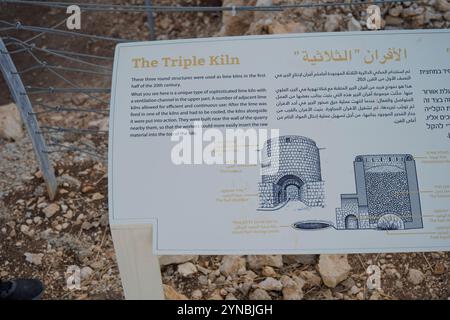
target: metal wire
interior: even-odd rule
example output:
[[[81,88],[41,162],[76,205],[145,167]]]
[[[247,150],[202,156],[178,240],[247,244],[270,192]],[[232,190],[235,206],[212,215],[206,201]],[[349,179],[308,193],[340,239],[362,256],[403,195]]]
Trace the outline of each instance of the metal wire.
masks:
[[[105,130],[91,129],[71,128],[56,127],[52,126],[41,126],[42,129],[46,129],[46,131],[41,131],[41,133],[46,132],[64,132],[83,133],[107,133],[109,132]]]
[[[106,161],[106,157],[90,151],[73,146],[67,146],[63,144],[57,143],[51,143],[50,142],[49,147],[57,147],[61,149],[57,150],[49,150],[43,151],[48,153],[61,152],[77,152],[84,153],[97,158],[103,161]]]
[[[38,47],[33,44],[29,44],[25,43],[19,39],[11,37],[7,38],[14,41],[8,45],[17,45],[27,49],[31,51],[34,50],[40,51],[45,53],[59,57],[65,59],[94,67],[107,71],[112,72],[111,68],[93,63],[88,61],[83,60],[78,58],[72,57],[66,54],[59,53],[53,50],[50,50],[46,48]],[[109,57],[104,57],[94,56],[97,58],[107,58]],[[76,55],[76,53],[70,52],[67,53],[70,54]]]
[[[145,12],[149,10],[156,12],[213,12],[236,11],[281,11],[289,9],[319,7],[324,7],[351,6],[356,5],[379,4],[410,2],[416,2],[419,0],[413,0],[409,1],[405,0],[382,0],[350,2],[335,2],[313,3],[305,3],[289,4],[262,6],[163,6],[135,5],[113,4],[102,4],[88,3],[66,2],[40,1],[9,0],[1,0],[5,3],[30,5],[59,8],[66,8],[71,5],[76,5],[80,7],[80,9],[87,11],[108,11],[125,12]]]
[[[15,27],[16,30],[22,30],[34,32],[45,33],[49,33],[57,35],[70,36],[75,36],[89,38],[95,40],[101,40],[119,42],[133,42],[137,40],[119,38],[104,36],[87,34],[69,31],[49,28],[43,27],[24,25],[19,22],[13,23],[6,21],[0,19],[0,23],[11,27]]]
[[[63,111],[70,112],[81,112],[92,113],[107,114],[110,112],[107,110],[90,109],[78,108],[58,106],[51,106],[44,103],[37,103],[36,106],[40,106],[47,110],[40,111],[34,112],[32,113],[36,115],[39,114],[55,112],[65,112]]]

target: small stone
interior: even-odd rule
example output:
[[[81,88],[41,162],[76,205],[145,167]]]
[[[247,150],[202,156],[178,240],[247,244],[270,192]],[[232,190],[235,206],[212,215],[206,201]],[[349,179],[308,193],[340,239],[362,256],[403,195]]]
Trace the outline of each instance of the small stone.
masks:
[[[81,229],[86,230],[88,230],[92,228],[92,224],[87,221],[86,221],[82,223],[81,228]]]
[[[197,289],[193,291],[191,295],[191,299],[196,300],[200,300],[203,296],[203,294],[201,290]]]
[[[411,283],[415,285],[418,285],[422,283],[425,277],[423,273],[419,270],[415,269],[409,269],[408,276],[408,281]]]
[[[179,293],[172,287],[168,285],[163,284],[163,288],[165,297],[167,300],[188,300],[188,298],[183,294]]]
[[[321,276],[323,281],[327,286],[331,288],[335,288],[339,283],[348,278],[348,276],[351,270],[351,266],[349,264],[347,259],[347,255],[336,255],[322,254],[319,259],[318,270]]]
[[[275,279],[271,277],[269,277],[267,278],[258,284],[258,287],[264,290],[269,291],[280,291],[283,287],[282,283],[278,280]]]
[[[290,33],[303,33],[307,32],[307,28],[302,24],[295,22],[288,22],[285,27],[287,32]]]
[[[63,216],[68,219],[72,219],[73,215],[73,211],[69,210],[68,209],[67,214],[66,212]]]
[[[71,100],[74,105],[79,106],[83,104],[87,101],[88,97],[88,96],[83,93],[78,93],[80,94],[76,94],[72,95],[72,99]]]
[[[165,255],[159,257],[159,261],[161,266],[165,266],[173,264],[179,264],[184,263],[189,261],[193,261],[193,262],[197,261],[198,257],[198,255]]]
[[[441,20],[442,18],[442,14],[438,13],[434,13],[430,11],[426,11],[425,14],[425,20],[428,22],[434,20]]]
[[[197,272],[197,268],[196,267],[193,263],[189,262],[188,262],[178,265],[177,271],[184,277],[187,277]]]
[[[450,11],[450,3],[446,0],[436,0],[435,5],[436,9],[442,12],[446,12]]]
[[[61,204],[61,209],[63,213],[66,213],[68,209],[68,206],[64,204]]]
[[[104,199],[104,196],[100,193],[94,193],[91,199],[94,200],[92,201]]]
[[[306,280],[306,282],[310,285],[319,287],[321,285],[322,281],[321,277],[317,275],[317,273],[313,271],[302,271],[299,273],[302,278]]]
[[[403,10],[401,14],[402,17],[405,18],[416,16],[421,14],[424,13],[425,9],[426,8],[420,7],[415,8],[411,7],[410,7],[403,9]]]
[[[225,300],[237,300],[237,298],[232,294],[234,293],[228,293],[225,298]]]
[[[55,203],[53,203],[47,206],[42,210],[46,217],[49,218],[50,218],[57,213],[60,209],[59,205]]]
[[[434,271],[435,274],[440,275],[444,274],[446,272],[446,268],[444,263],[440,262],[438,262],[435,266],[433,271]]]
[[[360,292],[360,288],[358,288],[358,287],[354,285],[355,286],[352,286],[350,290],[349,289],[349,293],[352,295],[355,295]]]
[[[223,300],[223,298],[221,294],[220,295],[220,290],[216,290],[209,296],[208,300]]]
[[[24,135],[20,114],[17,107],[14,103],[11,103],[7,105],[0,106],[0,138],[17,141],[21,139]]]
[[[399,17],[396,17],[389,15],[385,17],[385,24],[388,26],[401,26],[403,23],[403,19]]]
[[[200,285],[205,286],[207,286],[209,284],[208,279],[209,278],[203,275],[202,275],[198,277],[198,281]]]
[[[318,255],[308,254],[305,254],[301,255],[283,255],[283,263],[288,264],[299,264],[306,265],[315,264],[317,260]]]
[[[338,14],[332,14],[326,16],[326,20],[324,26],[325,31],[328,32],[338,31],[342,22],[342,16]]]
[[[86,266],[86,267],[81,268],[80,272],[80,276],[81,280],[85,280],[89,278],[92,275],[93,271],[90,267]]]
[[[77,178],[73,177],[68,174],[63,174],[57,178],[58,181],[60,185],[68,184],[69,186],[77,189],[77,190],[81,187],[81,183]]]
[[[249,270],[245,272],[244,276],[245,278],[253,280],[259,276],[254,272],[251,270]]]
[[[41,265],[42,263],[42,259],[44,255],[45,254],[39,253],[35,254],[33,253],[29,253],[27,252],[24,254],[25,256],[26,261],[35,265]]]
[[[268,266],[264,266],[262,270],[262,275],[266,277],[273,277],[277,275],[275,271],[272,267]]]
[[[249,294],[249,299],[252,300],[272,300],[272,299],[268,293],[264,290],[259,288],[257,288]]]
[[[361,26],[360,22],[353,17],[348,21],[347,26],[348,30],[351,31],[360,31],[362,30],[362,26]]]
[[[283,266],[282,257],[281,255],[248,255],[247,258],[247,262],[249,266],[249,268],[256,270],[260,270],[261,269],[265,266],[269,266],[279,268]]]
[[[81,190],[82,193],[88,193],[93,191],[96,189],[93,186],[89,185],[85,186],[83,186]]]
[[[304,284],[304,283],[300,284],[296,281],[289,277],[290,276],[283,275],[280,280],[283,286],[282,292],[284,301],[285,300],[301,300],[303,297],[303,293],[302,288]]]
[[[285,26],[282,24],[276,21],[274,23],[269,26],[268,30],[270,34],[283,34],[288,33],[288,32]]]
[[[369,299],[370,300],[379,300],[381,297],[380,293],[377,291],[375,291],[375,293],[374,291]]]
[[[283,287],[295,286],[296,284],[296,283],[293,279],[286,275],[283,275],[280,279],[281,284],[282,282]]]
[[[26,225],[21,225],[20,230],[22,233],[27,234],[28,234],[29,230],[29,227]]]
[[[394,17],[398,17],[402,12],[403,8],[400,6],[395,6],[397,7],[393,7],[389,9],[389,15],[390,15]]]
[[[353,286],[357,285],[356,284],[353,278],[350,277],[345,280],[341,282],[341,284],[345,289],[350,290]]]
[[[221,264],[219,268],[220,272],[226,276],[234,274],[237,274],[242,273],[246,271],[246,262],[244,258],[240,256],[232,255],[227,255],[222,258]]]
[[[283,299],[284,300],[299,300],[303,299],[303,294],[302,290],[297,287],[286,287],[282,289]]]

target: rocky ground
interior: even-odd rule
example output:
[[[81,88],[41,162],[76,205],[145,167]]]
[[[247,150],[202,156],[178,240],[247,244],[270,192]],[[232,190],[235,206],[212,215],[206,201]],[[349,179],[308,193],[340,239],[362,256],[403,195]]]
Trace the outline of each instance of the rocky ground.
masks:
[[[55,165],[59,187],[58,195],[53,202],[48,199],[41,174],[38,170],[29,139],[23,129],[14,106],[0,108],[0,278],[37,277],[43,280],[47,288],[44,299],[122,299],[123,295],[107,218],[107,169],[104,159],[108,143],[102,134],[54,133],[68,147],[89,148],[101,157],[79,152],[53,152],[50,156]],[[441,252],[434,253],[277,256],[166,256],[161,258],[161,268],[166,296],[171,299],[450,299],[449,254]],[[234,16],[230,13],[176,13],[158,14],[156,20],[157,39],[166,39],[253,34],[270,34],[296,32],[344,31],[365,30],[366,13],[364,6],[290,9],[282,12],[240,12]],[[424,28],[448,28],[450,24],[450,3],[445,0],[429,0],[381,6],[384,29]],[[149,37],[145,14],[127,13],[116,14],[90,13],[83,17],[85,33],[144,40]],[[101,113],[91,114],[67,112],[39,113],[40,123],[55,126],[107,130],[107,117]],[[93,54],[112,55],[113,46],[109,43],[45,36],[36,41],[38,45]],[[100,95],[93,99],[82,94],[32,96],[33,105],[44,102],[53,106],[60,104],[75,108],[91,108],[102,110],[107,108],[108,95]],[[61,20],[61,11],[44,9],[39,12],[0,7],[0,19],[11,20],[19,17],[21,22],[33,25],[49,26]],[[31,72],[23,75],[25,83],[37,86],[50,83],[56,87],[66,84],[61,79],[43,72]],[[81,86],[109,86],[109,79],[71,74],[71,79]],[[69,290],[66,285],[67,271],[73,264],[81,269],[81,289]],[[368,279],[367,268],[372,265],[378,266],[381,272],[381,290],[370,290],[366,284]],[[224,0],[223,5],[264,5],[295,2],[272,0]],[[155,4],[222,5],[221,1],[175,1],[165,0]],[[30,56],[18,54],[13,57],[20,70],[29,66]],[[10,102],[6,87],[0,80],[0,106]],[[54,63],[68,63],[51,57],[43,57]],[[33,34],[18,34],[24,39]],[[137,4],[144,1],[131,1]]]

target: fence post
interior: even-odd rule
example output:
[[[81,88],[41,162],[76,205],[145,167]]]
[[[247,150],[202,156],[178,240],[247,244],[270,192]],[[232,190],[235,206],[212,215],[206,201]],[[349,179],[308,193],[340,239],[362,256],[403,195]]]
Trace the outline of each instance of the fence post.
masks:
[[[1,37],[0,38],[0,69],[9,88],[11,95],[19,110],[23,122],[31,139],[32,143],[41,172],[42,171],[50,199],[53,200],[56,194],[57,188],[57,183],[53,168],[50,162],[47,151],[47,147],[41,132],[36,118],[33,112],[31,103],[29,99],[22,81],[6,47]]]
[[[156,39],[155,30],[155,26],[153,13],[152,0],[145,0],[146,6],[148,7],[147,10],[147,18],[149,27],[150,35],[150,40],[154,40]]]

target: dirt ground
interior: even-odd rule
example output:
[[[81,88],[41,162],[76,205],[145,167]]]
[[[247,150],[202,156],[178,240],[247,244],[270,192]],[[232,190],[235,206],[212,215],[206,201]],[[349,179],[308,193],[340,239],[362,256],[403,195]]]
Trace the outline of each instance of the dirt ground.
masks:
[[[46,287],[44,299],[123,299],[123,293],[108,223],[107,167],[105,160],[107,148],[107,135],[93,132],[46,132],[47,142],[54,137],[66,147],[49,154],[55,166],[60,189],[54,201],[49,200],[28,136],[16,141],[0,140],[0,278],[35,277],[42,279]],[[247,256],[245,273],[227,276],[221,275],[222,256],[191,257],[161,266],[161,270],[169,298],[215,299],[248,299],[253,297],[260,281],[267,278],[280,279],[284,276],[304,279],[301,297],[308,299],[450,299],[449,254],[444,252],[431,253],[369,254],[348,255],[347,259],[352,269],[346,280],[334,288],[329,288],[320,279],[317,256],[306,256],[302,258],[284,257],[282,265],[266,265],[261,268],[252,268]],[[102,112],[44,112],[37,114],[42,125],[95,130],[107,128],[108,94],[55,94],[33,94],[31,98],[36,110],[45,111],[38,104],[96,110]],[[221,32],[223,16],[219,13],[159,13],[156,17],[156,33],[158,39],[173,39],[214,36]],[[82,14],[82,33],[133,39],[147,40],[149,36],[146,13],[110,13],[95,12]],[[90,75],[74,72],[63,73],[65,79],[45,70],[34,70],[21,74],[25,84],[35,87],[68,87],[67,78],[80,87],[108,88],[111,76]],[[55,35],[42,35],[34,40],[36,46],[109,57],[113,56],[114,44],[110,42]],[[60,22],[65,16],[63,10],[34,7],[23,7],[0,4],[0,20],[13,21],[20,20],[21,24],[48,27]],[[366,287],[368,265],[378,265],[382,272],[382,291],[369,291]],[[338,9],[327,9],[323,12],[316,11],[303,21],[308,29],[308,21],[314,24],[307,31],[323,31],[315,19],[320,16],[324,25],[329,14],[344,14]],[[68,268],[73,265],[81,268],[82,284],[79,290],[68,290],[66,281]],[[36,56],[50,64],[80,68],[80,63],[40,52]],[[19,70],[25,70],[37,63],[25,52],[14,53],[13,58]],[[194,0],[176,1],[153,1],[157,4],[221,5],[221,1]],[[281,16],[270,16],[278,24],[297,19],[307,13],[293,10]],[[33,32],[10,31],[0,33],[0,37],[11,36],[25,40],[37,34]],[[0,76],[0,105],[11,102],[7,87]],[[178,267],[185,263],[193,263],[197,272],[184,276]],[[283,293],[276,290],[268,292],[271,299],[283,299]],[[107,68],[111,67],[112,60],[96,60],[96,64]],[[93,150],[92,153],[68,152],[70,146],[85,150]],[[263,33],[274,32],[268,27],[253,29]],[[10,44],[9,51],[21,48]],[[418,278],[411,280],[411,269]],[[131,3],[139,4],[144,1],[135,0]],[[406,23],[412,23],[409,18],[405,16]],[[340,24],[346,25],[347,20],[341,20]]]

